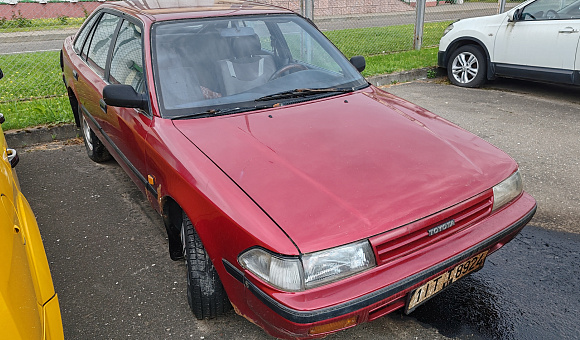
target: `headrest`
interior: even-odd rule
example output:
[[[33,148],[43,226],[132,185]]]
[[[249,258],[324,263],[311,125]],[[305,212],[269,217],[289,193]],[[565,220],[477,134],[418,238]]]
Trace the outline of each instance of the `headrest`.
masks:
[[[222,28],[220,31],[220,35],[225,38],[229,38],[254,35],[255,33],[254,29],[251,27],[232,27],[228,28]]]
[[[247,57],[258,54],[261,50],[261,46],[260,41],[257,35],[253,35],[249,36],[243,36],[237,37],[232,41],[232,45],[233,53],[236,58],[240,58]]]

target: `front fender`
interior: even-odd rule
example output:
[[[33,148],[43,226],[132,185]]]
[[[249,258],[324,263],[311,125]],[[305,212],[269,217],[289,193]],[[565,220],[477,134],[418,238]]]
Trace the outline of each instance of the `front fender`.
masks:
[[[438,66],[446,69],[450,59],[450,57],[457,48],[466,45],[475,45],[479,47],[484,53],[486,57],[486,76],[488,80],[494,79],[495,72],[489,51],[485,44],[480,40],[476,38],[472,37],[460,37],[451,42],[448,46],[446,50],[438,52]]]

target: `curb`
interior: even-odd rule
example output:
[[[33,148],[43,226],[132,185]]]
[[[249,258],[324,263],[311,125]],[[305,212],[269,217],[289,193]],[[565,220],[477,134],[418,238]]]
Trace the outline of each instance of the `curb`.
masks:
[[[78,28],[70,29],[50,31],[38,31],[20,32],[0,33],[0,37],[3,43],[18,43],[27,42],[44,41],[59,40],[63,40],[69,36],[76,34]]]
[[[78,137],[81,135],[80,129],[73,124],[67,124],[50,127],[42,126],[29,128],[18,130],[10,130],[5,132],[5,138],[8,145],[13,148],[21,148],[37,144],[49,143],[55,141],[60,141]]]
[[[54,126],[41,126],[17,130],[11,130],[5,131],[5,138],[9,146],[15,148],[21,148],[37,144],[41,144],[71,139],[76,138],[82,135],[80,129],[74,124],[65,124]],[[427,78],[430,72],[436,72],[437,77],[444,74],[444,70],[435,67],[424,68],[370,77],[366,79],[372,84],[377,87]]]
[[[427,67],[429,68],[414,69],[414,70],[398,72],[376,76],[372,76],[366,79],[372,84],[378,87],[416,80],[429,78],[431,72],[435,72],[433,75],[437,77],[445,75],[445,71],[443,69],[435,67]]]

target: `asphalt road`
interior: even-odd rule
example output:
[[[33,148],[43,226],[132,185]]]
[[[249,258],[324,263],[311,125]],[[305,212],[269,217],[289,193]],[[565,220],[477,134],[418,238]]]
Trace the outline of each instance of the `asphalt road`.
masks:
[[[535,218],[516,239],[488,258],[485,267],[428,302],[409,316],[396,312],[373,322],[330,336],[326,339],[575,339],[580,333],[577,317],[580,313],[580,229],[578,196],[580,147],[578,140],[580,113],[579,89],[526,83],[495,82],[490,89],[470,90],[429,82],[415,82],[389,87],[388,91],[409,99],[465,127],[510,153],[521,165],[526,187],[538,200],[539,208]],[[21,160],[17,168],[22,188],[37,216],[61,306],[66,339],[270,339],[262,330],[232,312],[220,319],[200,321],[194,319],[186,302],[185,265],[169,259],[163,225],[143,196],[115,162],[96,164],[87,159],[82,143],[73,141],[66,144],[54,143],[20,150]],[[510,91],[492,89],[504,87]]]

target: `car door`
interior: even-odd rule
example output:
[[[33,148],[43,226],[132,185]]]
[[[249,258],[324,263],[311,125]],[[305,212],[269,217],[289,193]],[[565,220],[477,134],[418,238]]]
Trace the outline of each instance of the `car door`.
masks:
[[[105,113],[106,127],[105,132],[110,140],[121,156],[125,169],[133,178],[139,187],[144,191],[146,183],[146,166],[145,159],[146,139],[152,119],[149,113],[140,109],[105,106]],[[138,20],[124,19],[120,26],[111,51],[111,60],[108,72],[108,84],[118,84],[131,85],[137,93],[145,93],[147,89],[145,78],[143,58],[143,46],[142,27]]]
[[[500,75],[509,75],[527,78],[568,83],[573,81],[572,75],[575,68],[576,54],[580,37],[580,20],[566,13],[565,9],[570,2],[569,0],[537,0],[518,10],[514,16],[514,21],[509,22],[507,17],[496,35],[493,57],[493,61],[496,66],[496,73]]]
[[[144,172],[146,168],[145,163],[145,154],[142,147],[151,120],[147,113],[141,110],[106,106],[102,96],[103,88],[108,84],[124,84],[131,85],[137,92],[144,93],[146,89],[143,67],[143,43],[140,23],[135,19],[122,19],[114,13],[105,12],[97,21],[90,34],[88,34],[80,55],[84,62],[77,66],[75,85],[79,98],[81,114],[94,124],[94,130],[115,158],[143,191],[145,184]]]
[[[40,339],[42,335],[42,323],[39,317],[39,306],[43,301],[38,301],[34,283],[31,275],[34,264],[30,262],[27,237],[15,205],[18,195],[17,178],[8,158],[4,136],[0,135],[0,267],[0,313],[2,329],[0,333],[3,337],[11,338],[11,336],[32,339]],[[4,132],[0,128],[0,134]]]
[[[105,80],[105,75],[110,47],[116,32],[118,26],[121,21],[120,17],[111,13],[103,13],[96,23],[91,32],[88,36],[83,48],[81,55],[82,62],[77,65],[78,69],[74,71],[75,76],[75,87],[77,91],[80,108],[79,114],[84,114],[88,121],[93,122],[97,127],[94,131],[100,135],[100,127],[104,130],[109,130],[106,112],[104,110],[104,103],[102,100],[102,90],[106,84]]]

